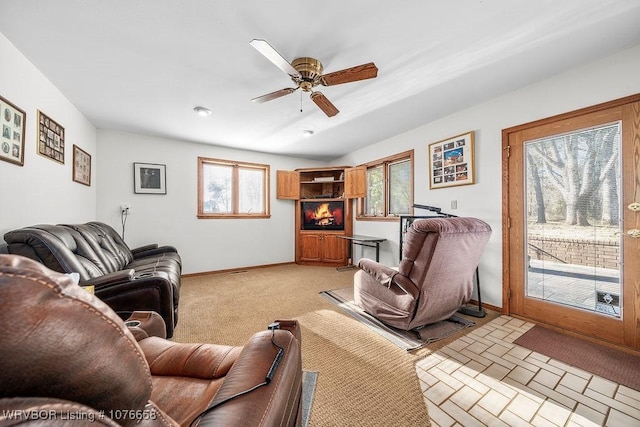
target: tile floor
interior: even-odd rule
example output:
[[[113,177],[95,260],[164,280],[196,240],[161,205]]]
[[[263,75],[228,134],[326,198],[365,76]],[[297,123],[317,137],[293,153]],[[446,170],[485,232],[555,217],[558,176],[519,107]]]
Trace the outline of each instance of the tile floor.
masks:
[[[512,342],[534,325],[508,316],[500,317],[462,337],[417,363],[416,368],[433,427],[458,426],[600,426],[623,427],[640,426],[640,392],[567,365],[514,344]]]

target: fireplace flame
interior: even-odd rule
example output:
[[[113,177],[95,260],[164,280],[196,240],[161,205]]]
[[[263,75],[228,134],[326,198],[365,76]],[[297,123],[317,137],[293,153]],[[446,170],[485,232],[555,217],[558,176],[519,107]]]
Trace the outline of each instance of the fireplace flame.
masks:
[[[332,215],[329,209],[329,203],[323,203],[318,206],[318,207],[315,212],[315,218],[318,219],[332,217]]]
[[[303,212],[305,224],[312,224],[315,226],[324,228],[325,227],[342,226],[343,222],[343,209],[342,204],[338,204],[329,202],[314,202],[313,206],[309,206],[305,207]]]

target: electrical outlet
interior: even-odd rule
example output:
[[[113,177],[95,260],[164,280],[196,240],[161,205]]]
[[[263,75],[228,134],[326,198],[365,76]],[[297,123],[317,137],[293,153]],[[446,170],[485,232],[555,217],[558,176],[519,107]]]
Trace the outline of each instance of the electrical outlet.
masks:
[[[121,213],[127,215],[131,213],[131,206],[128,204],[122,204],[121,207]]]
[[[451,209],[453,210],[457,209],[457,200],[452,200],[451,203]]]

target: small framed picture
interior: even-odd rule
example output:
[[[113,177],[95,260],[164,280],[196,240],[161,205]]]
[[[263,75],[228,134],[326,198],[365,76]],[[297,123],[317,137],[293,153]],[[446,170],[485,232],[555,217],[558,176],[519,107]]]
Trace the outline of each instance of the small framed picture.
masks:
[[[161,164],[141,163],[134,163],[134,193],[139,194],[166,194],[166,165]]]
[[[26,120],[26,113],[22,110],[4,98],[0,96],[0,127],[2,130],[2,135],[0,139],[0,159],[20,166],[24,165],[25,122]]]
[[[472,131],[451,138],[430,144],[428,148],[429,174],[429,188],[433,189],[470,184],[475,184],[474,171],[474,132]]]
[[[91,185],[91,156],[86,152],[74,144],[73,147],[73,171],[72,173],[73,181],[89,186]]]
[[[38,153],[46,157],[63,164],[65,163],[65,130],[61,125],[42,112],[38,110]]]

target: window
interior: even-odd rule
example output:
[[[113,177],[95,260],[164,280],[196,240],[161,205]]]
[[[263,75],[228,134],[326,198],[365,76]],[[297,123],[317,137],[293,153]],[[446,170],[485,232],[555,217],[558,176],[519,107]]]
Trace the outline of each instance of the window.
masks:
[[[269,207],[269,165],[264,165],[198,157],[198,218],[262,218],[270,216]]]
[[[367,169],[366,178],[367,193],[365,198],[358,203],[358,219],[380,218],[396,218],[400,215],[410,214],[413,203],[413,150],[402,153],[372,162],[366,165]]]

